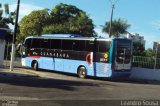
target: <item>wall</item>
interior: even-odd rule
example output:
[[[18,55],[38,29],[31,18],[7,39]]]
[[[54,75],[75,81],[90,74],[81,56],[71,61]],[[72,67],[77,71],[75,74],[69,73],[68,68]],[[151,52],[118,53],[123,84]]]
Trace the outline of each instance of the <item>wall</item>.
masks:
[[[137,79],[151,80],[155,80],[160,81],[160,69],[148,69],[144,68],[134,67],[131,72],[131,74],[130,78]]]

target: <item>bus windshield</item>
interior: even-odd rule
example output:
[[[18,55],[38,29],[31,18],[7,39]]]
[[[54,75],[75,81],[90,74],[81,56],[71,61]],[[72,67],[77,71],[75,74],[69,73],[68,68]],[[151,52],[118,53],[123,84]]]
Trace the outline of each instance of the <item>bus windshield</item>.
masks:
[[[117,56],[116,57],[116,61],[120,64],[126,64],[130,63],[131,55],[131,42],[130,42],[127,40],[123,41],[125,40],[121,41],[122,40],[118,41],[117,40],[117,44],[116,48],[117,46],[116,51]]]

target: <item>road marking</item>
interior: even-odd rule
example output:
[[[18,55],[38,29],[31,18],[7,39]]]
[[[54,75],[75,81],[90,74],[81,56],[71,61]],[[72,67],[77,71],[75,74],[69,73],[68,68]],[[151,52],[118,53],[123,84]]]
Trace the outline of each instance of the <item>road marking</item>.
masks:
[[[40,100],[38,98],[26,97],[14,96],[0,96],[0,100]]]

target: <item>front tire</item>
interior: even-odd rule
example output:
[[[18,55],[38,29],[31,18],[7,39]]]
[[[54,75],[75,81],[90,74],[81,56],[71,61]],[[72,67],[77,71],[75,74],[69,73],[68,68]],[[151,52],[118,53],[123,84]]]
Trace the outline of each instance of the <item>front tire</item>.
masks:
[[[87,72],[85,67],[82,67],[78,68],[78,73],[77,73],[79,78],[86,78]]]

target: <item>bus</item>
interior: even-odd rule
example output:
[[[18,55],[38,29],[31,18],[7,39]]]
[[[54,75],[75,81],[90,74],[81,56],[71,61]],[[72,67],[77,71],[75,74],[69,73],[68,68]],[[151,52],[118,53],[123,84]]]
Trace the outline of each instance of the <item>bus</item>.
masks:
[[[131,68],[132,54],[132,41],[126,38],[115,38],[111,39],[94,37],[83,37],[75,35],[69,34],[53,34],[53,35],[31,36],[27,37],[24,41],[22,45],[22,66],[28,67],[32,68],[36,70],[42,69],[56,71],[76,74],[81,78],[85,78],[86,76],[103,77],[107,78],[118,77],[126,77],[130,75]]]

